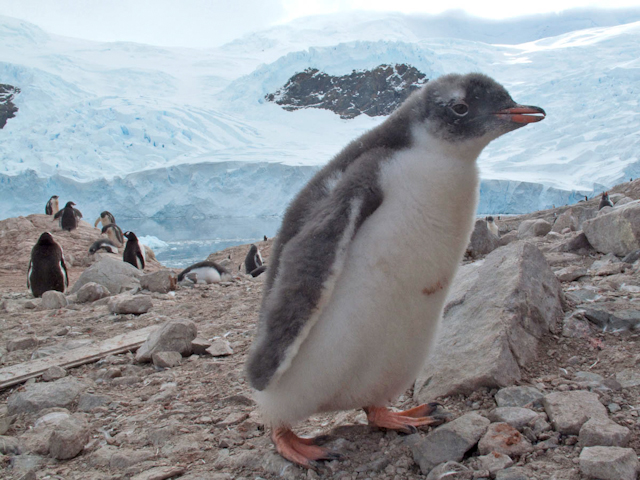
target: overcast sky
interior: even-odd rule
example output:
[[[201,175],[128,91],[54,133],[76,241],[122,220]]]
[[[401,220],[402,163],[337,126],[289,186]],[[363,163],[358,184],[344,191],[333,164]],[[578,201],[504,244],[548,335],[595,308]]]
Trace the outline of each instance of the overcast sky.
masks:
[[[445,2],[426,2],[422,0],[393,0],[391,6],[388,0],[132,0],[0,0],[0,14],[27,20],[52,33],[101,41],[130,41],[165,46],[211,47],[220,45],[250,32],[288,21],[303,16],[353,10],[399,11],[405,13],[419,13],[436,14],[448,9],[462,9],[474,15],[490,18],[503,18],[537,13],[556,12],[577,7],[597,6],[607,8],[640,6],[640,0],[537,0],[533,1],[517,0],[504,1],[492,0],[449,0]]]

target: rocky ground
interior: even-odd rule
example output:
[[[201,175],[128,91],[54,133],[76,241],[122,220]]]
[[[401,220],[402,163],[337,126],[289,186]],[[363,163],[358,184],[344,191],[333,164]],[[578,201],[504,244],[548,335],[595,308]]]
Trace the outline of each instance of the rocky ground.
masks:
[[[0,476],[9,479],[255,479],[296,478],[379,479],[556,479],[636,479],[640,444],[640,345],[636,325],[640,323],[640,264],[632,258],[603,252],[623,246],[630,251],[640,250],[633,228],[640,184],[634,181],[611,191],[616,207],[597,216],[597,200],[523,216],[499,219],[501,240],[477,230],[463,269],[483,268],[506,261],[496,259],[504,252],[530,252],[533,247],[519,248],[523,242],[538,248],[561,293],[548,294],[560,303],[547,327],[532,337],[535,359],[513,352],[518,368],[508,386],[498,374],[466,382],[478,387],[450,386],[440,380],[408,390],[392,407],[410,408],[433,383],[446,393],[437,399],[453,421],[409,435],[370,429],[361,410],[314,416],[296,428],[305,437],[330,432],[329,446],[342,451],[344,459],[324,464],[318,471],[298,469],[275,454],[242,372],[257,317],[264,276],[253,278],[237,271],[249,246],[234,247],[210,257],[225,264],[236,276],[235,281],[208,285],[172,285],[161,265],[151,260],[148,271],[156,275],[154,282],[132,274],[134,291],[110,296],[91,284],[61,298],[33,299],[26,289],[26,269],[30,248],[43,230],[52,230],[48,218],[42,215],[0,221],[0,368],[97,345],[100,341],[145,327],[172,325],[172,339],[184,338],[181,355],[157,354],[150,361],[139,362],[143,348],[151,356],[150,346],[65,370],[53,367],[41,377],[0,390]],[[100,232],[85,223],[75,232],[63,233],[53,228],[54,237],[63,245],[73,284],[90,268],[110,262],[85,253]],[[532,296],[530,309],[509,312],[514,319],[538,316]],[[270,242],[257,242],[268,264]],[[596,238],[598,231],[618,234],[619,239]],[[508,308],[497,316],[504,325]],[[454,315],[457,303],[447,309],[447,316]],[[513,338],[507,349],[516,350]]]

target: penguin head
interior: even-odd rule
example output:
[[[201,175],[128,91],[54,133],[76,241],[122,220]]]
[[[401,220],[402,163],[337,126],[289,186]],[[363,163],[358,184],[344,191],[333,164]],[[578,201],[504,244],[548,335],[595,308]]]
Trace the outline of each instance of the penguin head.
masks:
[[[128,231],[123,234],[129,241],[136,241],[138,240],[137,237],[134,232],[130,231]]]
[[[60,197],[56,195],[52,195],[54,196],[51,196],[52,201],[53,199],[57,199]]]
[[[52,245],[56,244],[56,243],[52,236],[50,232],[45,232],[43,233],[42,233],[37,242],[36,245]]]
[[[489,222],[493,222],[494,220],[495,219],[491,216],[487,216],[489,217],[486,217],[486,221]]]
[[[256,245],[254,244],[252,244],[248,253],[250,255],[255,255],[258,251],[258,249]]]
[[[65,208],[71,208],[76,205],[74,202],[70,201],[65,205]]]
[[[418,92],[420,99],[414,105],[412,110],[420,116],[432,135],[452,143],[458,143],[465,140],[480,143],[482,149],[492,140],[506,133],[522,127],[529,123],[538,122],[546,115],[542,108],[517,104],[504,87],[486,75],[475,73],[464,75],[450,74],[430,82]]]

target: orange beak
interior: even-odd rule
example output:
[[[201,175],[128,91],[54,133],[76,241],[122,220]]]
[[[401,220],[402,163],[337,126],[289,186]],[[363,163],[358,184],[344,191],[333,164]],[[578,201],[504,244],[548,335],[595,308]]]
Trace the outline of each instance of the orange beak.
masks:
[[[529,123],[539,122],[545,118],[546,114],[542,108],[533,106],[528,106],[516,105],[518,106],[498,111],[493,114],[497,116],[513,122],[526,124]]]

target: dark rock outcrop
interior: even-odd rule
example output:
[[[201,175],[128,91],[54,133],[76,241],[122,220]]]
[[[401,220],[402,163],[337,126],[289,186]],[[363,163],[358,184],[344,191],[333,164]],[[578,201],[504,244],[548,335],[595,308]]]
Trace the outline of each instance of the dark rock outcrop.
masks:
[[[266,100],[277,103],[287,110],[292,111],[303,108],[318,108],[331,110],[344,119],[350,119],[364,113],[369,116],[381,116],[391,114],[413,91],[418,89],[427,82],[426,76],[414,67],[404,64],[380,65],[372,70],[356,71],[344,76],[331,76],[312,67],[291,77],[283,87],[274,93],[266,95]]]
[[[11,85],[5,84],[0,84],[0,130],[6,125],[7,120],[14,117],[18,109],[12,101],[16,94],[20,93],[20,89]]]

